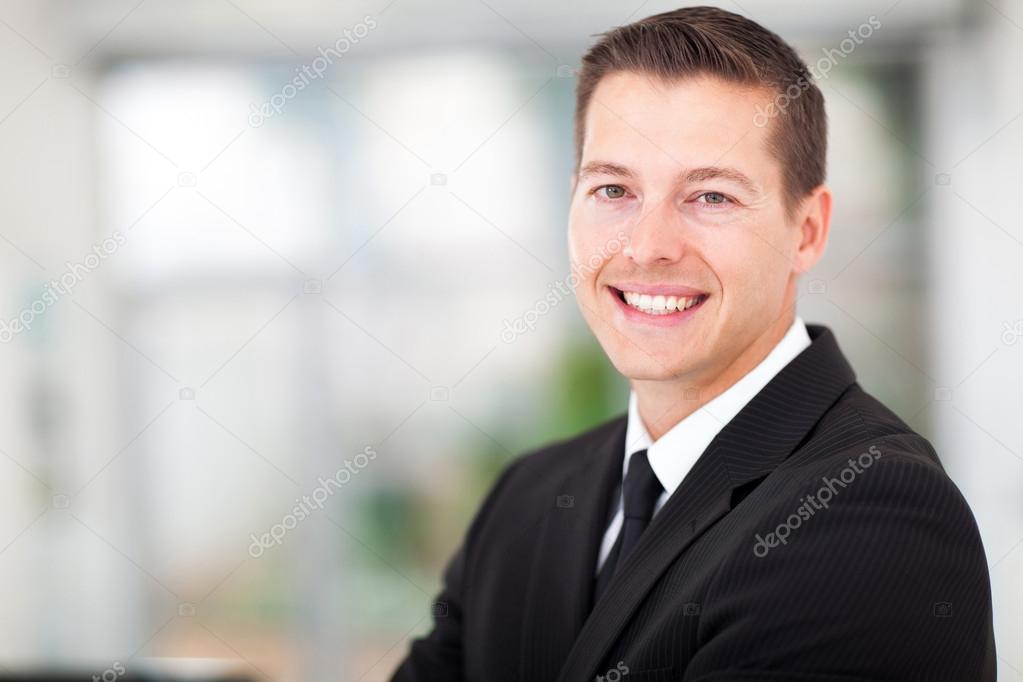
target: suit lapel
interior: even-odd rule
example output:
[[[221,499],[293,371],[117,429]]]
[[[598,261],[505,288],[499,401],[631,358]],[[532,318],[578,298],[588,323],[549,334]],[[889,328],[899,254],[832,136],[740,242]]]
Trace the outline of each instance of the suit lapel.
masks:
[[[515,679],[552,680],[556,677],[590,610],[595,567],[612,495],[620,478],[625,443],[626,419],[623,415],[611,422],[586,446],[587,450],[579,463],[557,487],[557,495],[544,503],[549,505],[533,528],[525,531],[537,533],[538,542],[525,603],[520,673]]]
[[[808,324],[812,345],[795,358],[717,435],[683,481],[648,526],[582,627],[557,678],[559,682],[582,682],[594,679],[602,659],[658,578],[695,539],[732,508],[732,490],[770,473],[796,448],[831,405],[856,379],[828,329]]]

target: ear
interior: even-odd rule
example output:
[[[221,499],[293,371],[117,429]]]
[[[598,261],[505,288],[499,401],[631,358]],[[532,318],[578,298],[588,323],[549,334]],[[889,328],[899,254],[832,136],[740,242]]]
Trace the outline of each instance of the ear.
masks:
[[[801,235],[801,239],[795,255],[795,263],[800,274],[807,272],[819,261],[826,247],[829,232],[832,204],[832,195],[828,187],[822,184],[816,188],[801,202],[801,206],[798,212],[799,228]]]

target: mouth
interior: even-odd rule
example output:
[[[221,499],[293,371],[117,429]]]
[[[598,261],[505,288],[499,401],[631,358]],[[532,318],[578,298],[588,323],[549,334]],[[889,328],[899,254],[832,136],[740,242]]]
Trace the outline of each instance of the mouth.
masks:
[[[710,296],[706,293],[687,288],[642,287],[646,291],[637,291],[638,287],[622,285],[623,288],[607,287],[629,319],[663,323],[671,323],[692,316]]]

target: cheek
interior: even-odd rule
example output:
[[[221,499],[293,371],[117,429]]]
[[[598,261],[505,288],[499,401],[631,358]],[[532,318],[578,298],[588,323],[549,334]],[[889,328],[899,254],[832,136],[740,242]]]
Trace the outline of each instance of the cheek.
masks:
[[[592,278],[607,262],[621,255],[628,243],[631,225],[636,219],[636,212],[632,207],[612,208],[592,205],[584,198],[580,204],[573,204],[569,214],[568,241],[568,251],[570,260],[574,268],[580,268],[586,279]]]
[[[571,270],[583,279],[587,279],[585,269],[581,266],[585,258],[581,255],[586,253],[588,249],[587,240],[589,236],[585,228],[574,221],[570,221],[568,232],[568,253]]]
[[[717,230],[712,239],[706,242],[706,257],[723,291],[723,304],[730,307],[745,309],[761,307],[771,302],[784,283],[788,270],[786,258],[747,225],[733,229]]]
[[[583,207],[573,207],[569,217],[568,240],[568,251],[570,260],[574,268],[581,268],[591,274],[595,265],[599,265],[599,261],[607,255],[609,240],[621,232],[612,225],[602,224],[593,220],[592,212]]]
[[[795,253],[788,235],[781,230],[777,230],[766,234],[762,233],[762,238],[756,239],[759,243],[758,267],[759,273],[759,285],[762,289],[760,296],[762,300],[775,304],[782,299],[790,276],[796,267],[795,258]]]

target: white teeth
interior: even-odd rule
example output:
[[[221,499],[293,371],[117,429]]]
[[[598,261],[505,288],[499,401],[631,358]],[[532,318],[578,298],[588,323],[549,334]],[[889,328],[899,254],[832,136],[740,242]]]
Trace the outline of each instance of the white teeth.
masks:
[[[630,306],[648,314],[659,315],[668,314],[687,309],[692,307],[701,300],[700,296],[688,297],[681,297],[657,295],[653,296],[632,292],[623,292],[623,297]]]

